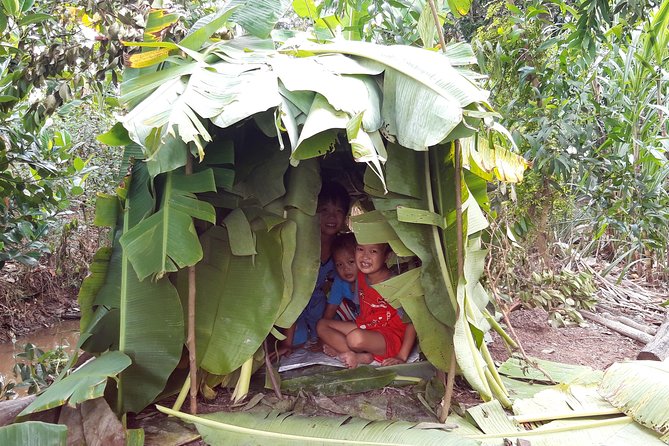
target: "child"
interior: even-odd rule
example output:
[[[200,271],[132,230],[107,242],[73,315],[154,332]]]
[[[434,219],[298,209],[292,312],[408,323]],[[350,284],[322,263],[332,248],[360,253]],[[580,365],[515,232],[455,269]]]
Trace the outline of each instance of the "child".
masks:
[[[319,335],[324,343],[324,352],[340,359],[350,368],[377,360],[383,365],[392,365],[406,362],[416,337],[416,333],[412,324],[405,324],[401,319],[396,309],[389,305],[371,285],[387,280],[392,274],[385,263],[391,251],[387,244],[360,244],[356,246],[355,257],[358,272],[358,294],[360,305],[360,313],[355,322],[322,319],[317,326]]]
[[[321,246],[320,257],[321,263],[315,288],[307,305],[296,321],[285,333],[286,338],[281,343],[275,354],[269,355],[272,358],[290,354],[294,348],[301,346],[307,343],[315,343],[317,339],[316,324],[323,317],[326,306],[326,297],[335,275],[331,249],[334,238],[343,229],[350,204],[350,198],[345,188],[337,183],[323,183],[319,194],[317,211],[320,221],[320,242]]]
[[[356,241],[353,233],[345,233],[337,235],[332,244],[332,256],[334,263],[335,269],[337,273],[335,277],[327,300],[327,304],[323,319],[335,319],[336,316],[339,320],[350,321],[354,321],[359,312],[359,306],[356,289],[356,283],[358,272],[355,260]]]

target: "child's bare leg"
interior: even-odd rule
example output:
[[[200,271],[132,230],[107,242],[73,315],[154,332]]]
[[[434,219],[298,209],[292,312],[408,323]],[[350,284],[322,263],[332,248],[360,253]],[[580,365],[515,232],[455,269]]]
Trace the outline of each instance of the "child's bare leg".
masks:
[[[361,364],[368,364],[372,362],[374,358],[371,353],[357,353],[353,351],[349,351],[339,354],[338,357],[339,359],[346,364],[348,368],[354,368]]]
[[[354,368],[361,364],[368,364],[372,362],[375,355],[384,355],[386,352],[386,345],[385,338],[378,332],[356,328],[350,331],[346,336],[347,345],[350,351],[341,353],[338,357],[350,368]]]
[[[354,352],[359,353],[370,353],[377,356],[382,356],[386,354],[386,341],[382,334],[376,331],[356,328],[356,329],[349,331],[346,335],[346,340],[348,348]]]
[[[323,351],[327,354],[334,356],[340,353],[350,351],[346,341],[346,335],[351,331],[356,329],[357,327],[354,322],[322,319],[317,323],[317,330],[319,337],[323,342]]]

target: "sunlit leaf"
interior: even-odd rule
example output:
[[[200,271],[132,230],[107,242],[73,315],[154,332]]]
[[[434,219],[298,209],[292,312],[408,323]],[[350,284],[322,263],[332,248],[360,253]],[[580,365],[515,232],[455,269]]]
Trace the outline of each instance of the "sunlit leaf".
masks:
[[[641,424],[663,435],[667,435],[669,431],[669,406],[667,402],[669,398],[669,363],[657,361],[632,361],[634,362],[615,363],[607,369],[600,385],[600,393],[612,404]]]
[[[102,397],[109,377],[117,375],[131,364],[130,357],[118,351],[110,351],[84,365],[79,369],[52,385],[19,414],[21,416],[57,407],[66,403],[73,407],[86,400]]]
[[[181,413],[159,406],[158,410],[195,424],[208,444],[219,445],[252,441],[260,445],[271,445],[280,446],[296,444],[341,444],[343,440],[348,444],[354,445],[358,444],[383,446],[410,444],[418,444],[426,446],[464,446],[478,444],[474,441],[464,438],[455,433],[433,430],[414,429],[416,423],[397,421],[371,421],[349,417],[302,417],[288,413],[282,414],[278,412],[262,412],[253,414],[242,412],[224,412],[197,417]]]

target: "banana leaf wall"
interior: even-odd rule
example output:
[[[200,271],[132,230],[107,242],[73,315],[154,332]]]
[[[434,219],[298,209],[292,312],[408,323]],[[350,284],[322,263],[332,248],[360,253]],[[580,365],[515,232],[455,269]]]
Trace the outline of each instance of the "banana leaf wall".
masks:
[[[399,256],[417,256],[421,265],[378,286],[391,305],[404,307],[416,326],[422,351],[437,368],[447,370],[453,354],[463,375],[485,400],[506,395],[483,341],[483,333],[489,329],[485,307],[489,299],[480,282],[486,253],[480,239],[487,226],[487,181],[520,181],[526,162],[502,147],[503,130],[492,124],[494,116],[486,102],[487,92],[479,88],[467,67],[476,61],[468,45],[453,45],[443,54],[415,48],[343,41],[324,45],[306,41],[289,42],[280,47],[272,40],[244,37],[213,43],[205,39],[183,41],[179,52],[159,64],[129,73],[122,87],[122,99],[132,110],[105,137],[126,148],[129,172],[116,196],[99,197],[96,222],[113,228],[113,247],[101,249],[79,296],[82,310],[82,347],[94,353],[118,349],[132,358],[132,365],[120,375],[117,406],[124,412],[138,412],[162,392],[183,354],[188,283],[187,266],[196,266],[196,338],[198,366],[215,376],[232,373],[258,351],[267,335],[294,322],[311,295],[319,265],[319,228],[315,205],[321,182],[321,161],[346,157],[362,164],[342,166],[362,184],[375,209],[352,219],[353,230],[361,243],[388,242]],[[456,174],[462,178],[464,274],[458,278],[454,191]],[[461,145],[463,170],[455,172],[455,140]],[[193,174],[186,174],[187,157],[194,156]]]

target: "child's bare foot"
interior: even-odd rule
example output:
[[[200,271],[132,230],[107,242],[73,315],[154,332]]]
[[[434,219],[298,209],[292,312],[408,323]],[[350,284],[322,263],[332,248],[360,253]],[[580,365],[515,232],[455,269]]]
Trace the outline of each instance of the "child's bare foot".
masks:
[[[336,357],[340,354],[334,348],[327,344],[324,344],[323,347],[323,352],[327,355],[332,357]]]
[[[309,345],[307,349],[312,352],[319,352],[323,350],[323,345],[321,340],[319,339],[313,343]]]
[[[346,364],[348,368],[354,368],[361,364],[370,364],[373,360],[373,355],[366,353],[357,353],[352,351],[348,351],[338,355],[338,359],[339,359]]]

